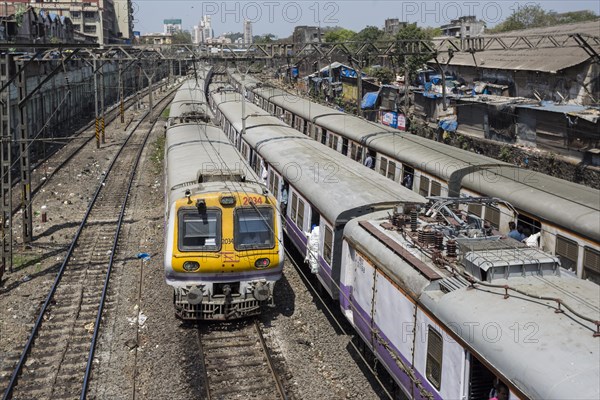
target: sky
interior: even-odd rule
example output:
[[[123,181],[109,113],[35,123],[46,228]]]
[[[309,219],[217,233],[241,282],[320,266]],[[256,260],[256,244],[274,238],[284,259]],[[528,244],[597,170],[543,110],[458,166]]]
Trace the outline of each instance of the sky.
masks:
[[[271,33],[280,38],[291,37],[294,27],[299,25],[322,26],[339,26],[356,31],[370,25],[382,28],[386,18],[398,18],[402,21],[417,22],[419,26],[428,26],[437,27],[463,15],[475,15],[486,22],[488,27],[492,27],[503,20],[520,7],[529,4],[540,4],[544,9],[559,12],[582,10],[590,10],[600,15],[600,1],[545,0],[539,1],[504,0],[486,1],[463,0],[449,1],[417,0],[413,1],[383,0],[304,1],[300,0],[292,1],[261,0],[253,1],[146,0],[133,0],[134,16],[134,30],[143,33],[152,33],[163,32],[163,19],[181,19],[184,30],[191,31],[193,26],[197,25],[202,15],[210,15],[215,36],[228,32],[243,32],[243,21],[248,18],[253,24],[253,35]]]

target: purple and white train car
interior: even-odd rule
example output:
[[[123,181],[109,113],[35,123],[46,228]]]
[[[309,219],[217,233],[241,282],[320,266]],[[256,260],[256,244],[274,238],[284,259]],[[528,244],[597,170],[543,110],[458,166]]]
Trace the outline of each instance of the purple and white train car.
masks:
[[[378,212],[349,222],[345,227],[343,239],[340,304],[348,320],[410,398],[459,399],[487,399],[496,378],[508,386],[510,398],[569,399],[600,399],[600,338],[598,332],[600,312],[600,288],[594,283],[577,279],[560,272],[559,259],[544,252],[498,236],[488,236],[466,224],[454,226],[419,220],[415,232],[411,229],[408,217],[396,216],[392,222],[387,212]]]
[[[438,207],[438,216],[445,222],[440,227],[437,218],[418,216],[415,210],[426,202],[423,197],[366,168],[358,168],[354,161],[296,131],[250,102],[243,104],[239,95],[225,91],[218,92],[211,88],[211,103],[223,129],[280,202],[284,183],[289,185],[285,217],[285,230],[294,246],[306,252],[307,236],[313,225],[319,226],[318,278],[330,295],[339,301],[345,316],[407,395],[417,399],[487,399],[496,378],[511,398],[600,399],[600,338],[597,334],[600,317],[600,286],[561,274],[557,257],[497,236],[474,215],[450,218],[453,212],[449,207]],[[494,198],[484,204],[498,204]],[[468,209],[463,205],[455,209]]]

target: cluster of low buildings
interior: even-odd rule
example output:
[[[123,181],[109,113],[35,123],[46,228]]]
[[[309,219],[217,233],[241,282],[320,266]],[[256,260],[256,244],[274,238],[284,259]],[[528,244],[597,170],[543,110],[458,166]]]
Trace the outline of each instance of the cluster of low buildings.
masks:
[[[456,132],[480,138],[527,146],[571,157],[587,164],[600,165],[600,64],[592,52],[600,53],[600,46],[592,44],[586,49],[572,42],[567,46],[541,46],[547,48],[505,50],[493,47],[476,53],[456,53],[450,59],[442,57],[419,72],[417,82],[413,82],[408,97],[402,80],[385,86],[362,73],[360,85],[363,90],[358,94],[358,75],[354,67],[336,61],[307,76],[302,82],[307,92],[321,93],[326,100],[342,99],[347,103],[355,103],[358,95],[362,98],[362,116],[403,130],[407,129],[405,114],[405,101],[410,98],[411,112],[419,120],[446,135]],[[511,32],[511,36],[539,37],[578,34],[600,37],[600,19],[589,22]],[[443,65],[445,77],[443,81],[439,65]]]
[[[0,4],[0,42],[25,43],[96,43],[104,44],[117,43],[132,43],[134,39],[133,22],[133,8],[131,0],[91,0],[87,2],[43,2],[35,0],[15,0]]]

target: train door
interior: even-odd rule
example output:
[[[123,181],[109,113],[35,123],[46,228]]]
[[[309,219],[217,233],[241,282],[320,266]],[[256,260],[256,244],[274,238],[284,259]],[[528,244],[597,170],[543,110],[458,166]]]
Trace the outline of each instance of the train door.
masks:
[[[524,230],[529,230],[530,234],[534,234],[540,232],[541,228],[541,222],[533,218],[531,218],[525,215],[519,214],[517,222],[517,226],[520,225],[522,226]]]
[[[269,190],[275,198],[279,200],[279,196],[280,180],[279,175],[277,175],[273,169],[269,169],[269,175],[268,186]]]
[[[311,230],[314,226],[319,226],[320,222],[320,215],[318,211],[312,205],[310,208],[311,217],[310,215],[310,226]]]
[[[414,169],[408,165],[404,165],[402,177],[402,185],[412,190],[413,186],[414,176]]]
[[[466,389],[467,399],[471,400],[488,399],[491,391],[494,386],[495,375],[490,371],[475,357],[474,357],[469,353],[467,353],[466,362],[466,371],[468,371],[468,386]]]

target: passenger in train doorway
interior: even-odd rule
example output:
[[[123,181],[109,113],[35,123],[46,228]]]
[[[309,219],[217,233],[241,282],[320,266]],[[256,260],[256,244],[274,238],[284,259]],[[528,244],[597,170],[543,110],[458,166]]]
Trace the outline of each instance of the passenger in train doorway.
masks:
[[[375,165],[375,160],[374,153],[370,151],[369,152],[364,161],[364,165],[367,167],[371,169],[374,169]]]
[[[412,174],[410,173],[406,173],[403,180],[402,184],[407,188],[412,190],[413,181]]]
[[[319,225],[313,225],[309,234],[307,234],[308,239],[307,244],[307,249],[305,259],[304,261],[309,264],[310,269],[313,274],[317,274],[319,269],[318,249],[319,247]]]
[[[280,212],[284,214],[286,213],[288,200],[289,184],[285,181],[282,186],[281,192],[280,207]]]
[[[507,386],[502,382],[498,381],[498,382],[495,386],[495,387],[490,394],[491,395],[490,400],[508,400],[509,396],[509,391]]]
[[[516,224],[512,221],[508,222],[509,227],[509,231],[508,236],[509,237],[520,242],[523,238],[523,237],[522,233],[517,230]]]

